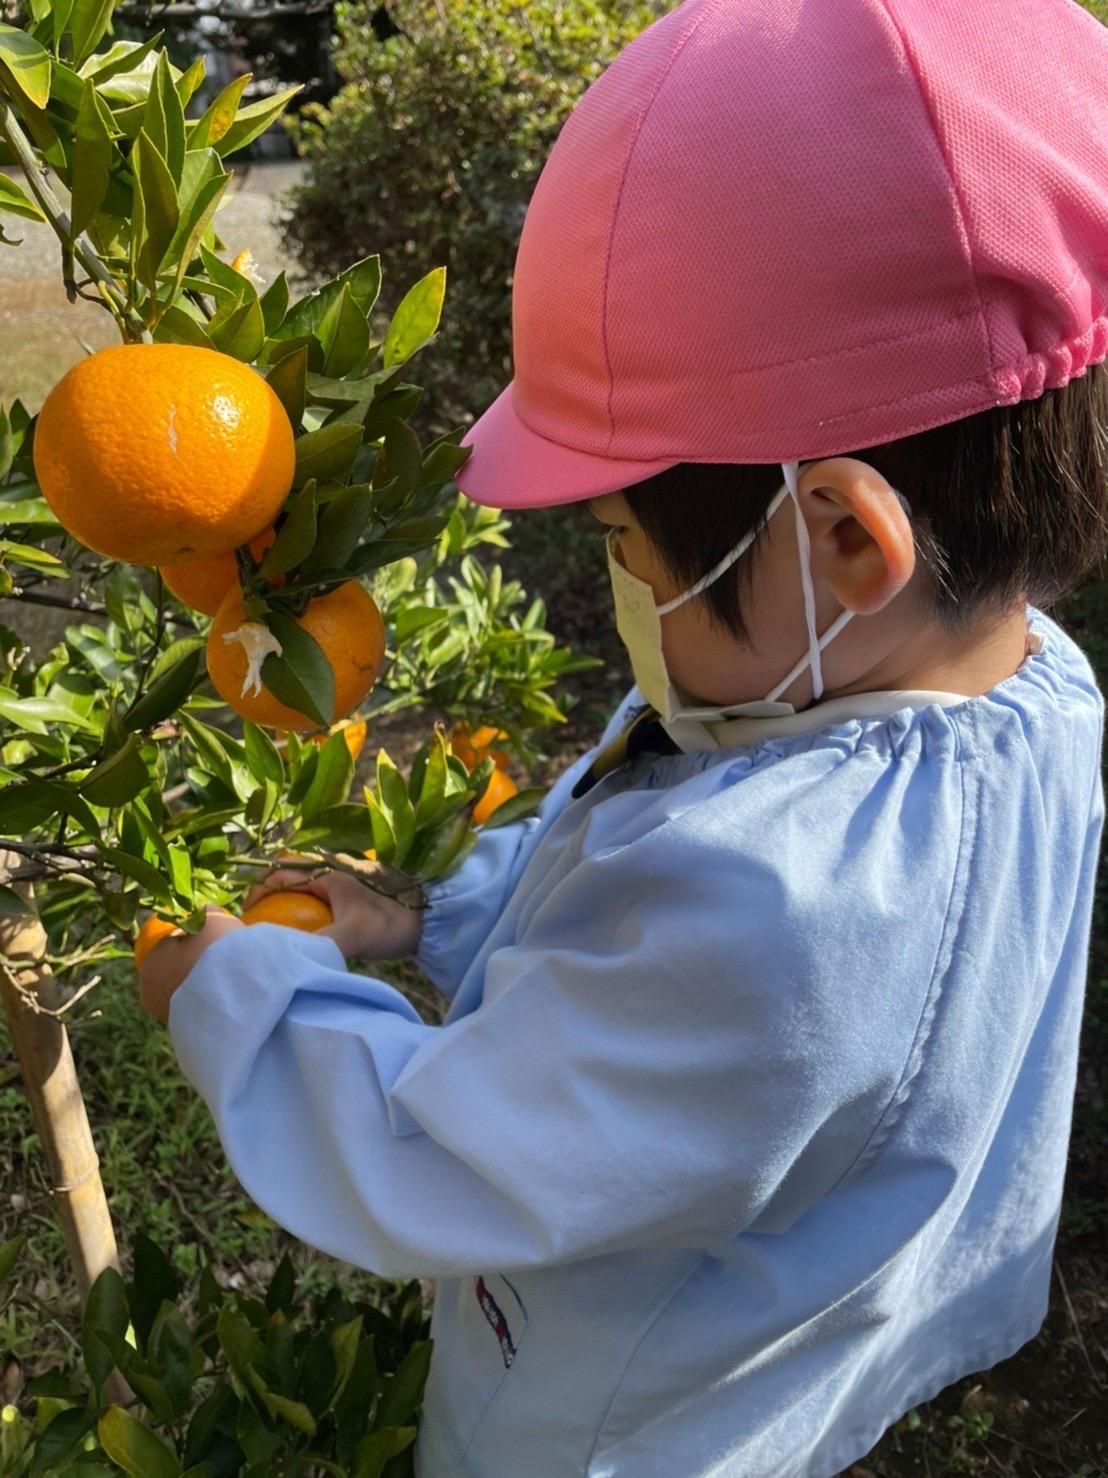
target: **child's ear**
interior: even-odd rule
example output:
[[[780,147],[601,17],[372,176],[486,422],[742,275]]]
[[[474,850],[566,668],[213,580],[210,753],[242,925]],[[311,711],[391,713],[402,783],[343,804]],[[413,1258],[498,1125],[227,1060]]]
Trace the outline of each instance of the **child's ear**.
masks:
[[[881,474],[864,461],[848,457],[834,457],[807,465],[798,477],[799,499],[811,542],[813,579],[824,583],[843,607],[861,615],[871,615],[882,609],[909,583],[915,567],[915,549],[911,526],[896,492]]]

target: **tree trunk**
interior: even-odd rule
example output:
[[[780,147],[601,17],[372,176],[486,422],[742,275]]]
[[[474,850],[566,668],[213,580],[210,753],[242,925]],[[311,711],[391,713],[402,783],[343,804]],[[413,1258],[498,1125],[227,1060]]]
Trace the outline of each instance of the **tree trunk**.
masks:
[[[107,1266],[119,1268],[117,1247],[96,1153],[66,1030],[60,1017],[51,1014],[61,1003],[57,983],[46,961],[46,935],[37,916],[0,914],[0,990],[32,1113],[45,1157],[52,1198],[62,1225],[72,1267],[83,1304],[96,1277]],[[107,1395],[119,1403],[131,1399],[130,1389],[116,1370],[109,1379]],[[0,849],[0,878],[24,860]],[[33,893],[28,883],[9,884],[30,904]]]

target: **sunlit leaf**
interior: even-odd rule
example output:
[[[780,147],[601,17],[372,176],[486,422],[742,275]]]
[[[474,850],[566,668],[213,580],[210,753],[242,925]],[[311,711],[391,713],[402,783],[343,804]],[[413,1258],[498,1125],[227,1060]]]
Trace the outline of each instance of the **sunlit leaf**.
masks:
[[[392,367],[403,363],[432,337],[439,323],[445,294],[446,268],[440,267],[432,270],[409,290],[394,313],[385,338],[382,361],[385,367]]]

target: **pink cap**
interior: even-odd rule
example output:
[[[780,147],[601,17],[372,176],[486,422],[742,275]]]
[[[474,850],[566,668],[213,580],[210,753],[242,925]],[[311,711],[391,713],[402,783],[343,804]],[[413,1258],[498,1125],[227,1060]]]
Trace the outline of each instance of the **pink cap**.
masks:
[[[773,463],[839,454],[903,437],[1062,385],[1108,355],[1108,31],[1072,0],[687,0],[636,38],[589,88],[559,133],[529,204],[516,259],[512,306],[514,379],[464,436],[474,450],[456,480],[473,500],[510,509],[572,502],[627,486],[681,461]]]

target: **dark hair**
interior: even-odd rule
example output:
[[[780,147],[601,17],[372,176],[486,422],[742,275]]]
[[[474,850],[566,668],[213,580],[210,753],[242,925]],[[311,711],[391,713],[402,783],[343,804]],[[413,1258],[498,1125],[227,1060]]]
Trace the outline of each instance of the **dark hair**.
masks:
[[[1108,553],[1108,365],[1103,363],[1036,399],[997,408],[889,443],[842,453],[871,463],[909,502],[917,548],[931,575],[934,615],[950,628],[958,628],[986,609],[1000,610],[1023,597],[1045,609],[1087,577]],[[631,509],[675,578],[691,585],[720,560],[748,531],[763,524],[769,502],[782,483],[780,464],[683,463],[623,490]],[[721,578],[702,594],[714,620],[744,639],[740,592],[750,578],[759,546],[755,544],[737,579]]]

